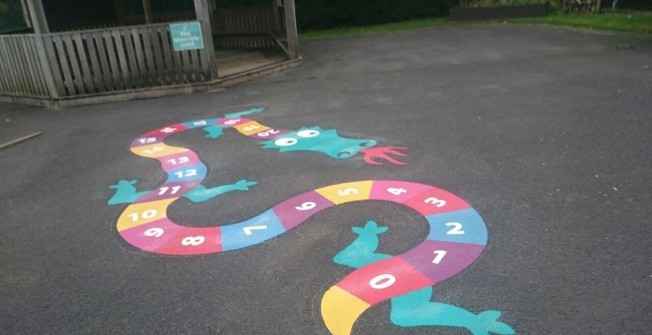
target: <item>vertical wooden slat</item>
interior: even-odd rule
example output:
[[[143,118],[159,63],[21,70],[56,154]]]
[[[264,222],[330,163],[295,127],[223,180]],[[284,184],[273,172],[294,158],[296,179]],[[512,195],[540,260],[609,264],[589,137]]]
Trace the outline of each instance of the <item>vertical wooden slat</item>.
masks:
[[[159,30],[148,28],[144,33],[143,38],[145,42],[145,55],[151,71],[150,75],[155,76],[159,84],[164,85],[167,83],[166,76],[168,75],[164,65],[164,54],[162,48]],[[155,65],[156,72],[152,71]]]
[[[53,37],[49,35],[44,35],[42,38],[44,53],[47,57],[47,61],[45,66],[49,66],[51,68],[51,72],[54,86],[59,96],[66,96],[66,90],[62,73],[62,68],[57,59],[57,54],[55,50],[54,44]]]
[[[151,83],[150,83],[147,69],[147,65],[145,62],[145,57],[143,43],[140,37],[140,32],[143,28],[131,28],[131,37],[134,42],[134,51],[136,59],[132,61],[138,64],[138,76],[140,77],[140,81],[144,87],[151,87]]]
[[[30,92],[32,96],[42,96],[44,92],[43,93],[40,78],[40,74],[37,70],[36,65],[33,60],[38,55],[35,51],[31,46],[32,36],[21,36],[21,41],[23,52],[24,60],[26,65],[26,69],[29,74],[31,85],[30,84],[31,92]]]
[[[170,36],[168,34],[168,27],[158,27],[158,33],[163,49],[163,53],[165,57],[165,63],[166,71],[170,77],[170,84],[175,84],[179,82],[177,74],[177,70],[175,66],[175,60],[171,46]]]
[[[40,39],[42,37],[33,36],[29,36],[26,41],[28,46],[29,52],[29,61],[35,75],[36,84],[38,88],[38,96],[44,97],[48,97],[50,94],[48,84],[44,77],[45,77],[44,70],[41,63],[37,46],[37,39]]]
[[[3,65],[3,73],[7,74],[4,78],[5,84],[7,88],[7,92],[13,93],[17,93],[16,89],[17,85],[16,79],[13,67],[11,65],[11,59],[12,55],[9,46],[9,42],[12,37],[2,37],[2,43],[0,43],[0,55],[2,55],[3,62],[0,62],[0,65]]]
[[[115,30],[111,32],[114,39],[114,45],[118,62],[120,67],[121,77],[123,81],[123,85],[127,88],[133,88],[132,84],[130,81],[129,71],[125,54],[124,44],[121,37],[120,30]]]
[[[141,73],[143,76],[143,80],[150,86],[155,86],[158,84],[157,80],[162,71],[157,69],[152,56],[152,45],[151,41],[153,37],[151,34],[149,29],[145,27],[137,29],[132,32],[134,35],[134,40],[138,42],[138,46],[136,49],[137,56],[139,60],[139,64],[143,67]]]
[[[98,58],[102,72],[102,81],[107,91],[117,90],[118,89],[115,85],[112,79],[112,66],[109,59],[105,45],[107,43],[106,38],[107,35],[102,32],[93,32],[92,34],[98,53]]]
[[[60,63],[63,82],[66,89],[67,90],[66,95],[71,96],[77,94],[73,80],[72,75],[65,50],[63,39],[62,35],[56,35],[58,36],[53,36],[53,40],[57,55],[58,55],[58,63]]]
[[[73,79],[77,93],[78,94],[83,94],[87,93],[87,91],[82,78],[80,60],[75,49],[74,42],[71,34],[67,34],[62,36],[63,41],[67,52],[66,56],[68,57],[70,65],[73,75]]]
[[[104,76],[100,66],[101,63],[96,45],[96,41],[94,33],[89,33],[83,35],[88,51],[89,60],[91,65],[92,73],[92,78],[93,86],[96,92],[103,92],[107,91],[106,87],[103,80]]]
[[[128,72],[131,78],[132,85],[138,88],[142,86],[141,78],[135,57],[134,48],[132,37],[131,33],[129,29],[125,29],[120,31],[120,35],[122,36],[123,44],[125,48],[126,52],[126,56],[125,60],[128,68]]]
[[[78,61],[80,65],[81,74],[82,78],[81,78],[85,85],[86,89],[86,93],[93,93],[97,91],[94,87],[92,77],[93,77],[89,66],[89,62],[84,41],[82,39],[82,34],[77,32],[72,35],[73,40],[77,51]]]

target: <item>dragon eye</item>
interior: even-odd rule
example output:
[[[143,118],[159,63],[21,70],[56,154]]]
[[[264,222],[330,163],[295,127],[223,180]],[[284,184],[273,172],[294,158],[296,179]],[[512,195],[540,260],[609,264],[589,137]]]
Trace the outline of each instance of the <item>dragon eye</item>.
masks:
[[[298,140],[294,138],[289,137],[287,138],[281,138],[274,141],[274,144],[281,147],[290,146],[294,145],[294,144],[298,143]]]
[[[319,131],[315,130],[302,130],[298,132],[297,131],[297,136],[305,138],[308,138],[317,136],[321,133]]]

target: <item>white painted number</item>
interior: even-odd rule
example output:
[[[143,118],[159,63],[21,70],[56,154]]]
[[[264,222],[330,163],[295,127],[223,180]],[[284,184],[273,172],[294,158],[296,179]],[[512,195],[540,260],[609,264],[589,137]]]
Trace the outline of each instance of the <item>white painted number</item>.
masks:
[[[205,241],[205,237],[203,236],[195,236],[197,237],[187,236],[189,237],[185,237],[181,242],[182,245],[187,246],[198,246],[204,243]]]
[[[181,156],[181,157],[169,159],[168,161],[171,165],[175,165],[187,163],[190,161],[188,157],[184,156]]]
[[[243,128],[243,130],[248,132],[256,129],[258,129],[261,127],[258,125],[249,125],[251,126],[247,126]]]
[[[396,281],[396,277],[390,274],[382,274],[384,275],[379,275],[370,280],[369,284],[372,288],[377,289],[383,289],[392,286]]]
[[[279,130],[271,129],[268,130],[263,132],[258,133],[257,136],[262,137],[267,137],[273,134],[279,134],[280,132]]]
[[[193,122],[193,125],[198,126],[207,125],[207,122],[204,120],[199,121]]]
[[[180,178],[190,177],[193,176],[197,176],[197,170],[195,169],[187,169],[189,170],[175,172],[175,175]]]
[[[153,228],[146,230],[144,233],[145,236],[152,237],[161,237],[164,233],[164,229],[160,228]]]
[[[164,148],[159,146],[156,146],[152,148],[147,150],[144,150],[143,153],[149,155],[156,153],[154,152],[159,152],[164,150]]]
[[[232,120],[225,121],[224,124],[227,125],[233,125],[239,122],[242,119],[230,119]]]
[[[161,129],[161,132],[166,133],[171,133],[176,131],[178,129],[176,128],[167,127],[163,129]]]
[[[436,255],[433,261],[431,262],[434,264],[439,264],[443,258],[447,253],[447,251],[441,250],[435,250],[434,253]]]
[[[446,233],[449,235],[464,235],[465,233],[462,229],[463,225],[461,223],[457,222],[450,222],[445,224],[447,227],[454,226]]]
[[[148,209],[150,210],[146,210],[141,213],[132,213],[128,215],[132,220],[132,221],[136,222],[140,220],[141,219],[150,219],[156,216],[159,213],[154,209]]]
[[[302,211],[310,210],[315,208],[316,207],[316,203],[314,202],[305,202],[300,205],[301,206],[296,206],[295,209]]]
[[[446,201],[445,200],[441,200],[435,197],[430,197],[425,200],[424,203],[436,205],[434,206],[438,207],[442,207],[446,205]]]
[[[140,138],[139,141],[141,144],[145,144],[152,143],[156,141],[156,137],[151,137],[147,138]]]
[[[158,195],[162,195],[166,194],[167,191],[171,189],[170,194],[174,195],[175,194],[181,189],[181,186],[174,186],[170,188],[170,187],[165,186],[158,189],[160,190],[158,194]]]
[[[394,195],[398,196],[402,194],[403,193],[407,192],[407,190],[403,188],[388,188],[387,191],[388,192]]]
[[[354,194],[358,194],[359,192],[357,189],[353,188],[349,188],[342,190],[338,190],[338,195],[343,196],[348,196]]]
[[[259,225],[261,226],[254,226],[244,227],[243,230],[246,236],[247,235],[252,235],[252,231],[255,230],[264,230],[268,228],[268,227],[264,225]]]

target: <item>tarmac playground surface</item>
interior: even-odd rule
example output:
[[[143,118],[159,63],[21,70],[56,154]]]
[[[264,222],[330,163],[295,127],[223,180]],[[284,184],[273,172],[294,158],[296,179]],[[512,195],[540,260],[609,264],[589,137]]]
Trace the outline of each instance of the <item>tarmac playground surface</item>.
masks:
[[[214,227],[249,219],[290,198],[325,186],[363,180],[394,180],[433,185],[464,199],[483,218],[489,239],[481,256],[465,270],[434,286],[432,300],[456,306],[476,314],[490,309],[503,312],[499,319],[520,334],[647,334],[652,327],[652,44],[651,36],[588,32],[547,26],[473,25],[303,43],[304,66],[241,86],[209,93],[72,108],[59,111],[0,103],[0,144],[40,130],[44,135],[0,151],[0,334],[329,334],[319,306],[326,291],[355,270],[332,260],[358,237],[352,230],[372,220],[389,230],[378,237],[378,252],[394,256],[408,251],[428,236],[428,221],[415,210],[387,202],[365,201],[344,204],[319,212],[289,232],[246,248],[208,255],[172,256],[143,251],[127,242],[115,227],[128,204],[108,205],[118,180],[135,180],[138,191],[154,189],[167,179],[159,163],[130,153],[132,142],[148,131],[188,121],[223,117],[226,113],[264,107],[265,112],[248,117],[271,127],[296,130],[311,126],[337,130],[340,137],[375,140],[379,146],[407,147],[407,156],[390,156],[408,165],[369,165],[360,155],[340,160],[314,151],[278,152],[229,128],[217,139],[209,139],[199,128],[168,137],[166,144],[193,149],[207,168],[202,184],[210,188],[244,179],[258,182],[247,191],[234,191],[197,204],[182,198],[167,207],[167,218],[187,226]],[[397,327],[389,318],[393,306],[386,300],[366,310],[354,324],[352,334],[472,334],[467,328],[435,326]],[[633,50],[614,50],[619,43],[635,46]]]

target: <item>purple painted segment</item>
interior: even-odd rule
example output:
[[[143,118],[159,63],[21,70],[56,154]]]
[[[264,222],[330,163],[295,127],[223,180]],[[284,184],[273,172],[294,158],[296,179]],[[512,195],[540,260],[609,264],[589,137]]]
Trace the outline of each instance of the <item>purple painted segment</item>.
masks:
[[[192,180],[194,181],[180,182],[175,182],[165,183],[159,186],[153,190],[149,193],[135,201],[134,204],[173,198],[177,198],[182,196],[198,186],[201,182],[201,180]]]
[[[457,274],[462,271],[475,261],[479,257],[483,251],[485,247],[475,244],[470,244],[430,240],[426,240],[406,253],[400,255],[400,257],[417,269],[436,283],[443,281]]]
[[[134,246],[144,250],[153,252],[184,228],[172,222],[167,218],[134,227],[120,232],[120,235],[127,241]]]
[[[334,206],[333,203],[314,191],[310,191],[299,195],[285,201],[273,207],[272,209],[280,221],[284,226],[286,230],[289,230],[303,222],[316,213],[324,209]]]

